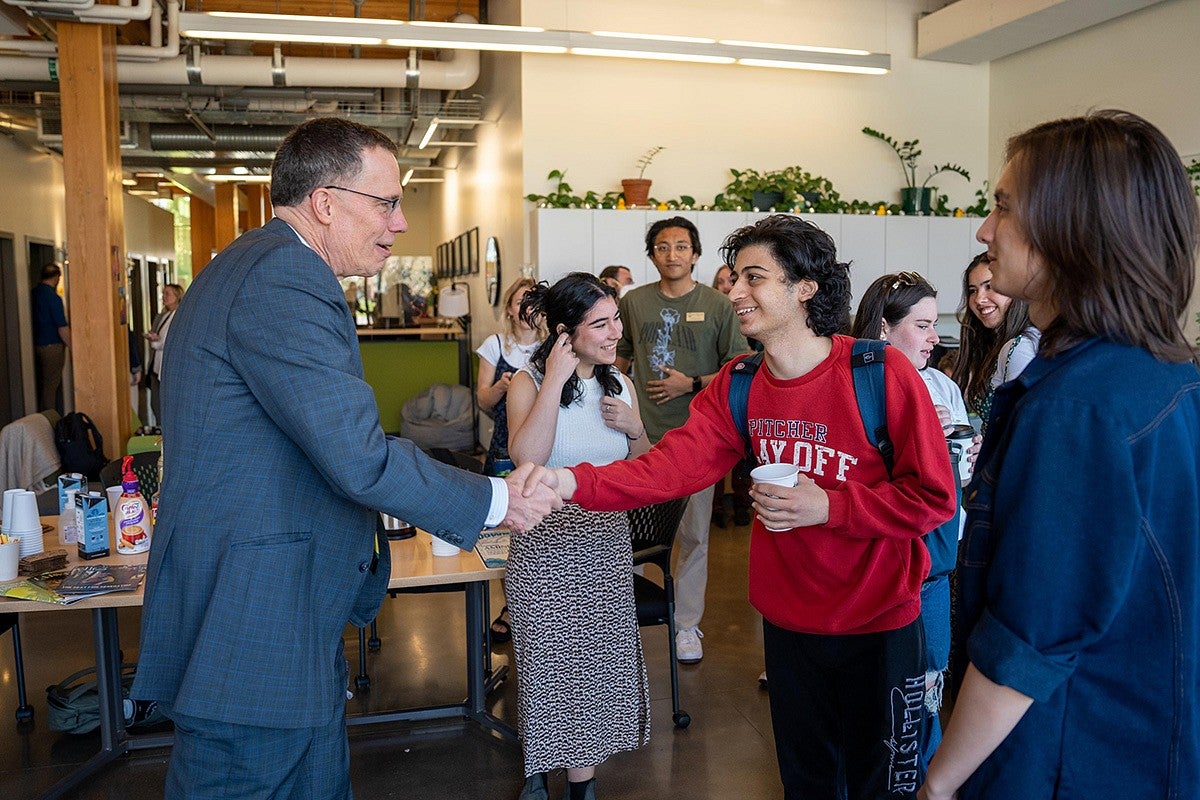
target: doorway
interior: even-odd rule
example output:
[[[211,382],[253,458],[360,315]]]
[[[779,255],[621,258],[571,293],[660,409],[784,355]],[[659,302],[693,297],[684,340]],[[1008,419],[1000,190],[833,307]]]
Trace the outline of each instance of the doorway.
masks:
[[[31,289],[37,286],[41,280],[41,272],[45,265],[58,260],[56,248],[52,242],[26,237],[28,255],[29,285]],[[64,414],[65,405],[64,400],[68,385],[69,357],[63,368],[63,377],[55,397],[54,408]],[[31,352],[27,355],[34,362],[36,395],[40,395],[42,383],[41,371],[35,352]],[[64,297],[69,289],[69,277],[67,264],[61,264],[63,272],[60,284]],[[35,408],[40,408],[40,398]],[[32,302],[27,297],[26,302]]]

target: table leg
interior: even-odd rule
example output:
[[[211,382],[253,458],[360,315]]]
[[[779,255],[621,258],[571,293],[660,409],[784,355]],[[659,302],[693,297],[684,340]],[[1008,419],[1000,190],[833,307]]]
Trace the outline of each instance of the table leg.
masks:
[[[40,800],[53,800],[67,793],[110,763],[128,752],[128,740],[124,725],[121,685],[121,671],[116,608],[98,608],[92,610],[95,645],[101,741],[101,751],[91,758],[40,796]]]
[[[467,652],[467,680],[468,692],[465,711],[467,716],[484,726],[510,738],[517,738],[516,730],[486,711],[485,705],[488,689],[505,676],[507,666],[494,673],[490,670],[485,628],[489,621],[486,616],[485,605],[485,594],[488,584],[482,581],[472,581],[465,584]]]

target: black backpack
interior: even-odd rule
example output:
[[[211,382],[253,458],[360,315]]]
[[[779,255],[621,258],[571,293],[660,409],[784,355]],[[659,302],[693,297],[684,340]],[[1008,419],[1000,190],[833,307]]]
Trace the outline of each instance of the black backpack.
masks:
[[[55,426],[55,443],[61,459],[63,472],[72,472],[84,474],[89,480],[99,481],[100,471],[109,461],[104,453],[102,435],[89,417],[81,412],[74,412],[64,416]]]

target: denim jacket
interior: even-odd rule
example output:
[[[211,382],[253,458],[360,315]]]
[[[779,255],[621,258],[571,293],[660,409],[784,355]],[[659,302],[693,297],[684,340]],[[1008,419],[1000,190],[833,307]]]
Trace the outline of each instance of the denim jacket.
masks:
[[[1092,339],[1052,359],[1037,357],[1018,379],[997,389],[988,430],[973,481],[963,495],[968,517],[958,561],[960,622],[955,638],[967,637],[968,658],[990,680],[1017,690],[1035,701],[1018,724],[963,788],[961,798],[1194,798],[1200,790],[1200,718],[1198,714],[1200,609],[1200,374],[1194,364],[1160,363],[1144,350]]]

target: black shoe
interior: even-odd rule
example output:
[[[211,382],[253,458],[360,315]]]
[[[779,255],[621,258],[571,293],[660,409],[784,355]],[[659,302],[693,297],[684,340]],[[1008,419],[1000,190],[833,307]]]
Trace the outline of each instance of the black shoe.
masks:
[[[490,636],[492,644],[502,644],[511,640],[511,628],[508,618],[508,609],[506,604],[501,610],[498,616],[492,622],[490,628]]]
[[[727,527],[729,520],[724,508],[715,508],[712,513],[711,521],[711,525],[719,528],[723,528]]]
[[[737,507],[734,511],[734,521],[736,526],[743,526],[750,525],[752,520],[751,510],[749,508],[741,507]]]

